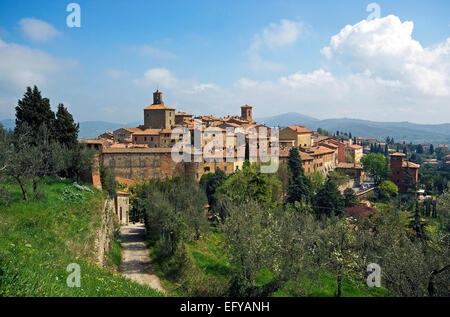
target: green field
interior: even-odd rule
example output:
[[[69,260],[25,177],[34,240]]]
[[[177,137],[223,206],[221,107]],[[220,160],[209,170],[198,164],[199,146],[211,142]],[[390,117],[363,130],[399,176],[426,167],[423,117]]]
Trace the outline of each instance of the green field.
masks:
[[[92,193],[76,189],[70,180],[59,181],[48,178],[40,186],[41,200],[32,199],[32,187],[28,188],[31,198],[27,201],[23,201],[19,187],[13,184],[4,185],[11,193],[11,199],[8,205],[0,205],[0,296],[162,296],[154,290],[121,277],[117,271],[117,266],[120,262],[120,245],[117,239],[113,241],[106,266],[102,269],[97,265],[94,250],[95,233],[100,224],[104,198],[104,194],[91,187]],[[81,269],[81,287],[68,287],[66,281],[70,273],[65,270],[70,263],[78,263]]]

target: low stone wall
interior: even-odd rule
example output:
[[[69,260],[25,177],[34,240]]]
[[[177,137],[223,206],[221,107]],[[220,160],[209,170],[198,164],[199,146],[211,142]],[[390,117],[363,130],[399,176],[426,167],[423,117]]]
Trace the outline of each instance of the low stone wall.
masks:
[[[111,242],[114,236],[114,221],[113,219],[114,215],[113,211],[114,205],[113,200],[108,198],[105,202],[102,212],[101,219],[101,223],[96,235],[95,244],[95,248],[98,264],[101,266],[103,266],[105,262],[106,253],[109,252],[111,246]]]

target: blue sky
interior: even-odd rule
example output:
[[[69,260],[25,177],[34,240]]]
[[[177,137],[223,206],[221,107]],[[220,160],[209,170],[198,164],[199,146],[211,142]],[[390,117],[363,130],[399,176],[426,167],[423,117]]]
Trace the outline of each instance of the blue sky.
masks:
[[[369,22],[366,7],[371,1],[86,1],[77,1],[81,9],[81,28],[69,28],[66,23],[68,1],[17,1],[2,0],[0,6],[0,119],[14,117],[14,107],[28,85],[37,84],[55,108],[60,101],[68,106],[78,121],[101,120],[126,123],[141,120],[143,107],[151,103],[151,93],[157,86],[163,91],[166,103],[184,111],[219,115],[238,114],[240,104],[254,105],[254,116],[261,117],[293,111],[320,118],[347,117],[386,121],[409,121],[423,123],[450,122],[450,39],[450,3],[446,1],[378,1],[381,17]]]

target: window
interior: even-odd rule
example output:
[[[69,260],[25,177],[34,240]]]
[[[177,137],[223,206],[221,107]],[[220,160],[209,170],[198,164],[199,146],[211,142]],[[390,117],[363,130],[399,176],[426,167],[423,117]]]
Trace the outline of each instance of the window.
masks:
[[[154,164],[155,167],[159,166],[159,162],[156,160],[155,159]]]
[[[210,171],[210,167],[204,167],[204,172],[209,172]]]
[[[151,141],[153,141],[153,137],[151,137]]]
[[[147,137],[144,137],[144,141],[147,141]]]
[[[131,179],[131,174],[127,174],[126,177],[127,179]]]
[[[113,167],[115,167],[115,161],[113,160],[110,161],[110,166]]]
[[[135,142],[137,142],[137,137],[133,138],[135,139]]]
[[[127,168],[128,167],[131,167],[131,162],[129,159],[126,163]]]
[[[140,167],[145,167],[145,161],[140,161]]]
[[[166,172],[165,175],[166,179],[168,176],[168,174]]]
[[[155,179],[158,179],[159,175],[158,173],[155,173],[154,176]]]
[[[227,166],[224,166],[224,171],[227,171]]]
[[[141,173],[141,179],[144,179],[145,178],[145,174],[143,173]]]

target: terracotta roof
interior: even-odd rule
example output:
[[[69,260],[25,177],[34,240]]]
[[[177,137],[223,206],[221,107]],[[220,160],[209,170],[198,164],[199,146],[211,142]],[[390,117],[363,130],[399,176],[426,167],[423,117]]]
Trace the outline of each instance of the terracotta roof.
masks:
[[[320,145],[334,149],[338,149],[339,148],[338,145],[335,144],[330,142],[322,142],[318,145]]]
[[[126,148],[126,144],[120,143],[115,143],[111,144],[109,148]]]
[[[159,135],[160,129],[147,129],[143,131],[142,130],[134,132],[133,135]]]
[[[311,155],[319,155],[323,154],[334,153],[335,151],[335,150],[328,148],[324,146],[320,146],[320,145],[317,147],[313,147],[309,149],[314,152],[312,153],[309,154]]]
[[[134,185],[135,181],[134,180],[121,177],[115,177],[116,181],[120,184],[127,184],[125,185],[130,186]]]
[[[193,119],[201,119],[203,121],[223,121],[219,118],[215,117],[211,115],[210,116],[206,115],[202,115],[204,116],[198,116]]]
[[[348,148],[355,149],[362,149],[362,146],[354,144],[353,145],[349,145]]]
[[[179,116],[188,116],[192,117],[192,114],[189,114],[185,112],[179,112],[174,115]]]
[[[289,157],[289,155],[291,147],[285,147],[279,149],[279,157],[283,158],[285,157]],[[308,161],[313,160],[313,157],[310,155],[308,153],[299,151],[300,157],[302,161]]]
[[[144,110],[175,110],[175,108],[171,108],[166,106],[163,104],[153,104],[151,105],[150,105],[144,108]]]
[[[298,133],[312,133],[312,130],[308,129],[301,125],[297,125],[293,126],[291,126],[287,127],[294,131]]]
[[[237,128],[235,127],[239,127],[242,126],[236,123],[229,122],[225,122],[221,125],[224,126],[228,126],[233,127]]]
[[[412,162],[407,162],[403,161],[402,166],[403,167],[418,168],[420,168],[420,165]]]
[[[128,132],[132,132],[141,131],[141,129],[134,127],[136,128],[122,128],[118,129],[118,130],[122,129],[128,131]]]
[[[407,156],[403,153],[397,152],[390,154],[390,156],[399,156],[403,157]]]

